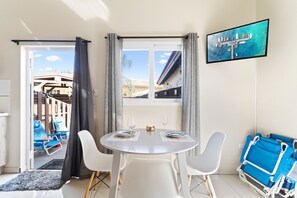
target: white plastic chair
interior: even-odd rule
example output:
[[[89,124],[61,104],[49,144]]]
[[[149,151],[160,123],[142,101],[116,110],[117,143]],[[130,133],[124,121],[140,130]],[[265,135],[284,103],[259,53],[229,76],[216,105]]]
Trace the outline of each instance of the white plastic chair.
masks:
[[[77,133],[80,139],[82,145],[83,157],[84,162],[87,168],[93,171],[87,188],[85,194],[84,198],[88,197],[88,193],[95,185],[101,182],[107,185],[103,180],[105,178],[101,179],[99,177],[99,172],[110,172],[110,174],[112,169],[113,155],[111,154],[106,154],[102,153],[98,150],[93,137],[90,133],[90,132],[86,130],[83,130]],[[125,167],[126,161],[124,158],[121,162],[121,170]],[[92,184],[95,176],[95,172],[96,174],[96,178],[98,178],[100,182],[95,182],[94,186],[91,187]]]
[[[187,159],[187,169],[189,177],[189,184],[191,181],[191,176],[196,175],[202,175],[208,191],[210,196],[215,197],[216,197],[215,191],[209,176],[217,171],[219,167],[221,158],[221,154],[224,141],[226,136],[224,133],[220,132],[215,132],[210,138],[208,141],[207,145],[203,153],[197,156],[188,156]]]

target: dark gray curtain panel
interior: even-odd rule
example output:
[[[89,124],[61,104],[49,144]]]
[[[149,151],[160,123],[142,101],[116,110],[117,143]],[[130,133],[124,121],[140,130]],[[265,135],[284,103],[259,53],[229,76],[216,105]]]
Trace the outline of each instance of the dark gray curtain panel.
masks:
[[[105,120],[104,133],[106,134],[118,130],[122,130],[123,124],[122,125],[123,119],[123,108],[122,85],[122,66],[121,62],[122,44],[122,39],[118,39],[118,35],[114,33],[108,33],[107,38],[107,43],[106,50],[107,56],[105,88]]]
[[[193,136],[200,142],[200,118],[199,95],[199,78],[198,55],[198,37],[197,33],[189,33],[187,37],[183,41],[183,72],[182,70],[183,75],[182,96],[182,130],[189,133]],[[195,155],[199,154],[199,146],[194,149],[188,152],[189,155]]]
[[[64,181],[68,181],[73,177],[85,178],[89,176],[90,172],[85,166],[83,162],[82,153],[82,149],[80,141],[78,136],[78,132],[82,130],[88,130],[95,138],[94,124],[93,103],[92,92],[88,60],[88,56],[87,43],[84,39],[77,37],[75,47],[75,56],[73,80],[72,101],[71,119],[70,128],[70,136],[68,142],[62,173],[61,179]]]

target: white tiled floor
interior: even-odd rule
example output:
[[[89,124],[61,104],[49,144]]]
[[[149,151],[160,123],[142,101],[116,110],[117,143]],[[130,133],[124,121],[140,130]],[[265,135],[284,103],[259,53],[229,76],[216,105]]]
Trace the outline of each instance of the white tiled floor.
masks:
[[[88,180],[73,180],[63,186],[60,190],[50,191],[28,191],[6,192],[0,192],[0,197],[3,198],[64,198],[78,198],[83,197]],[[239,180],[238,175],[212,175],[211,178],[218,198],[256,198],[261,196],[259,195],[241,181]],[[107,198],[109,190],[105,185],[101,185],[97,191],[92,191],[89,193],[89,197],[98,198]],[[202,184],[191,192],[193,198],[207,198],[208,196],[206,192],[205,186]],[[5,174],[0,176],[0,184],[4,183],[17,175],[9,175]],[[193,177],[191,188],[197,185],[201,180],[197,177]],[[109,178],[106,178],[107,182],[109,182]],[[154,198],[159,198],[159,197],[151,197]]]

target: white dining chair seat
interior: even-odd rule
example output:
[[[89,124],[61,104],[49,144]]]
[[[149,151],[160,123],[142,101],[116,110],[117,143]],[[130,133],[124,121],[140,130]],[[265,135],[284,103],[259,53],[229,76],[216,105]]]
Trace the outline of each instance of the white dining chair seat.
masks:
[[[220,132],[216,132],[211,135],[211,136],[208,141],[207,145],[203,153],[197,156],[188,156],[187,159],[187,170],[189,177],[189,184],[191,181],[191,176],[195,175],[199,175],[203,176],[203,179],[205,183],[210,196],[215,197],[216,197],[216,194],[211,181],[210,176],[212,174],[213,174],[218,171],[218,170],[220,163],[222,150],[226,135],[224,133]]]
[[[99,172],[110,172],[111,174],[113,159],[113,155],[111,154],[106,154],[102,153],[98,150],[95,142],[93,137],[90,133],[90,132],[86,130],[83,130],[77,133],[81,141],[83,154],[83,159],[86,166],[89,170],[93,171],[91,178],[84,197],[88,197],[88,193],[91,188],[92,183],[96,172],[96,176],[98,179],[99,175]],[[121,161],[120,166],[120,170],[121,170],[125,167],[126,163],[126,161],[124,157]],[[104,182],[99,178],[100,181]]]
[[[207,157],[203,156],[188,156],[187,159],[187,169],[188,175],[208,175],[212,174],[216,172],[215,164],[211,163],[200,163],[204,161],[207,162],[208,162],[208,159],[204,159]]]
[[[100,170],[102,172],[110,172],[111,170],[113,158],[113,155],[111,154],[107,154],[97,153],[97,152],[92,154],[92,162],[91,160],[87,167],[87,168],[93,171],[97,171]],[[123,164],[122,167],[123,169]]]

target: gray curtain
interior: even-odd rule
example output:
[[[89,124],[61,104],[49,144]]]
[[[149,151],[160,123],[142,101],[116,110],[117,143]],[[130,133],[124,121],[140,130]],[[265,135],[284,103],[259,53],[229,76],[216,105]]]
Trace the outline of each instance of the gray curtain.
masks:
[[[187,37],[183,41],[183,49],[184,47],[183,56],[183,71],[182,100],[182,130],[187,132],[194,136],[200,142],[200,123],[199,92],[199,78],[198,55],[198,44],[197,37],[198,39],[197,33],[189,33]],[[188,152],[189,155],[195,155],[199,154],[199,146],[194,149]]]
[[[118,39],[118,35],[114,33],[108,33],[107,38],[107,47],[106,45],[107,59],[105,81],[105,120],[104,133],[106,134],[118,130],[122,130],[123,124],[122,125],[123,119],[123,110],[122,87],[122,68],[121,61],[122,43],[122,39]]]
[[[68,142],[61,178],[63,181],[67,181],[71,179],[71,177],[76,177],[85,178],[89,176],[90,172],[85,166],[82,159],[82,150],[80,141],[77,133],[81,130],[87,130],[91,132],[94,137],[95,132],[94,127],[93,102],[89,68],[88,61],[88,57],[87,42],[81,38],[77,37],[75,47],[75,55],[74,70],[73,79],[72,102],[71,118],[70,129],[70,136]]]

